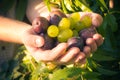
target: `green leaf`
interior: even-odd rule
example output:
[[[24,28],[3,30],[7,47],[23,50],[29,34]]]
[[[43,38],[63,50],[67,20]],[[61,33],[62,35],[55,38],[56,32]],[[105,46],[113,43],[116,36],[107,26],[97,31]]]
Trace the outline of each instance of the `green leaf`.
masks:
[[[76,6],[77,6],[84,12],[92,12],[92,11],[89,7],[84,4],[79,0],[76,0],[74,1]]]
[[[105,7],[108,11],[108,8],[104,0],[97,0]]]
[[[44,2],[46,5],[49,11],[51,10],[50,5],[50,0],[44,0]]]
[[[99,47],[95,53],[94,51],[93,58],[95,54],[97,57],[97,54],[108,56],[110,56],[114,59],[113,60],[116,58],[119,58],[120,56],[118,51],[117,53],[117,51],[113,49],[109,49],[108,47],[103,44],[100,48]],[[112,59],[111,58],[111,60],[112,60]]]
[[[82,74],[84,78],[89,79],[93,79],[99,77],[101,74],[97,72],[91,72],[87,71]]]
[[[60,69],[54,72],[51,79],[49,80],[57,80],[55,79],[60,80],[67,80],[67,78],[71,78],[75,76],[81,75],[81,72],[83,72],[83,70],[79,68],[73,67],[68,68]]]
[[[31,80],[39,80],[39,78],[42,78],[40,80],[43,79],[44,80],[45,77],[48,77],[49,70],[47,69],[45,64],[43,62],[39,62],[37,66],[36,65],[36,69],[31,73]]]
[[[71,0],[64,0],[64,3],[67,9],[71,12],[75,12],[75,11],[72,6],[73,4]]]
[[[102,74],[110,76],[117,74],[117,72],[106,69],[99,67],[96,68],[98,71],[99,72]]]
[[[113,49],[113,52],[116,48],[117,50],[116,43],[117,45],[116,40],[114,33],[117,29],[118,27],[117,28],[117,23],[115,17],[113,15],[109,14],[105,15],[107,16],[104,16],[102,25],[97,29],[99,33],[103,35],[104,39],[104,45],[103,43],[104,48],[105,48],[112,51]]]
[[[26,12],[27,4],[28,1],[26,0],[19,0],[16,7],[16,19],[21,20],[23,20],[24,17]]]
[[[68,11],[65,5],[64,0],[61,0],[61,4],[60,2],[63,12],[64,10],[64,13],[68,13]]]
[[[117,28],[117,24],[115,16],[114,16],[111,14],[107,14],[106,17],[107,22],[110,27],[111,27],[113,33],[114,32],[116,31],[118,27]]]
[[[105,53],[102,54],[96,53],[94,54],[93,54],[92,58],[97,61],[111,61],[116,59],[112,57],[113,56],[107,55],[102,55]]]

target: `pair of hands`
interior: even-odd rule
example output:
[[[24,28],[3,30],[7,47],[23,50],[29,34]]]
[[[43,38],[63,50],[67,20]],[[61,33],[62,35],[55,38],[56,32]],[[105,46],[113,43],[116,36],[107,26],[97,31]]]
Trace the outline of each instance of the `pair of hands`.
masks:
[[[39,35],[36,34],[33,28],[30,29],[24,32],[23,41],[24,44],[27,49],[36,61],[43,61],[47,62],[51,61],[55,63],[56,64],[64,64],[79,63],[85,63],[86,58],[90,56],[91,52],[93,52],[97,50],[97,46],[98,48],[103,42],[103,37],[99,34],[97,33],[93,35],[93,38],[88,38],[86,41],[86,45],[83,50],[82,52],[78,47],[73,47],[66,51],[66,50],[68,47],[67,43],[59,43],[57,46],[50,50],[45,50],[39,47],[42,47],[45,43],[45,41],[43,37]],[[85,13],[87,12],[79,12],[79,13],[81,16],[81,18],[85,16],[86,15],[90,16],[92,19],[92,26],[98,27],[100,26],[102,22],[102,17],[98,14],[89,12]]]

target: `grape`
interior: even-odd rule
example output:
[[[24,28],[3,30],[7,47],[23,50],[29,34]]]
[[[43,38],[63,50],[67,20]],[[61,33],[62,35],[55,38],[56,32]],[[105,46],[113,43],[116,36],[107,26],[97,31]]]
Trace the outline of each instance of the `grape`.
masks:
[[[87,28],[91,26],[92,24],[92,20],[90,16],[84,16],[81,20],[81,24],[82,22],[85,26],[85,28]]]
[[[64,30],[65,29],[70,28],[70,20],[67,18],[62,18],[60,22],[59,23],[58,27],[60,30]]]
[[[75,37],[79,36],[78,33],[78,31],[77,30],[73,30],[73,35],[74,37],[77,36]]]
[[[93,27],[88,28],[84,29],[79,32],[79,36],[83,38],[85,40],[88,38],[92,38],[94,34],[98,33],[97,32],[95,28]]]
[[[79,50],[83,50],[83,48],[85,44],[85,43],[82,37],[73,37],[69,39],[68,39],[67,43],[68,45],[68,49],[70,49],[72,47],[77,47],[81,49]]]
[[[47,32],[50,37],[57,37],[57,36],[59,32],[59,30],[57,26],[53,25],[52,25],[48,27]]]
[[[47,19],[43,17],[36,17],[33,21],[32,23],[33,29],[37,34],[38,32],[38,34],[42,32],[46,32],[47,29],[49,25],[49,23]]]
[[[47,35],[48,34],[42,34],[41,32],[41,36],[43,36],[45,41],[45,43],[43,47],[41,48],[45,50],[51,49],[55,46],[54,43],[55,45],[55,40]]]
[[[77,12],[73,13],[72,13],[69,18],[71,18],[75,23],[79,21],[80,21],[80,14]]]
[[[57,37],[58,41],[61,42],[66,42],[71,36],[72,38],[73,32],[71,29],[67,29],[60,31],[60,32]]]
[[[43,17],[37,17],[33,20],[32,25],[34,29],[35,32],[40,34],[40,35],[44,37],[45,41],[45,43],[43,47],[41,48],[44,49],[51,49],[55,47],[59,43],[63,42],[67,42],[69,47],[68,48],[68,49],[72,47],[77,47],[81,49],[79,50],[83,50],[84,45],[85,47],[85,42],[87,38],[92,38],[95,33],[97,33],[96,29],[94,28],[96,27],[91,27],[92,25],[92,21],[91,17],[86,15],[86,16],[81,17],[79,13],[77,12],[73,13],[68,17],[66,17],[66,15],[60,11],[59,10],[55,11],[57,10],[50,12],[49,18],[48,20]]]
[[[60,21],[63,17],[66,17],[66,15],[62,12],[60,10],[56,10],[51,12],[50,13],[50,18],[49,23],[50,21],[51,25],[56,25],[57,27]]]
[[[59,23],[62,18],[62,17],[59,16],[55,14],[53,15],[51,15],[50,18],[50,22],[53,26],[54,25],[58,26]]]
[[[70,28],[73,29],[74,28],[76,23],[80,21],[80,14],[77,12],[73,13],[72,13],[69,18],[70,20]]]
[[[86,28],[84,23],[83,23],[79,21],[80,22],[78,22],[73,26],[75,26],[75,30],[79,31]]]

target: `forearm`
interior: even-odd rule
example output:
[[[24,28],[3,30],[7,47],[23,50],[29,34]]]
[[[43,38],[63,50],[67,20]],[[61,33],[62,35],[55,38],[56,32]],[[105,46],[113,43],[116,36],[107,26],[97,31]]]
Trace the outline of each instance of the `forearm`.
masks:
[[[0,16],[0,41],[3,41],[17,43],[22,44],[23,43],[22,40],[23,31],[27,30],[28,29],[32,27],[30,25],[23,22],[21,22],[16,20],[10,19],[3,17]]]

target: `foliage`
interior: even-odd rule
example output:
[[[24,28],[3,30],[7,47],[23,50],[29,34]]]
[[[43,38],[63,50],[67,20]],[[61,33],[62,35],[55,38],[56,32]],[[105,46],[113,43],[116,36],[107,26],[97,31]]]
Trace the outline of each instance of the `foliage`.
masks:
[[[103,45],[99,47],[97,51],[93,53],[93,55],[89,58],[87,58],[87,63],[83,65],[76,64],[66,65],[57,66],[52,63],[49,65],[45,63],[41,62],[37,63],[29,54],[24,47],[25,46],[20,47],[14,59],[10,61],[5,63],[1,66],[2,70],[0,73],[0,80],[119,80],[120,76],[119,77],[120,71],[120,38],[119,34],[120,34],[119,28],[120,30],[119,24],[120,26],[120,8],[119,10],[120,5],[117,3],[120,3],[120,1],[118,0],[114,0],[114,8],[109,8],[109,0],[45,0],[43,1],[47,4],[49,11],[51,8],[51,6],[58,7],[65,13],[69,13],[81,11],[85,12],[90,11],[95,12],[99,14],[103,17],[103,22],[101,26],[97,29],[98,31],[104,38],[105,39]],[[21,14],[24,15],[24,11],[22,11]]]

